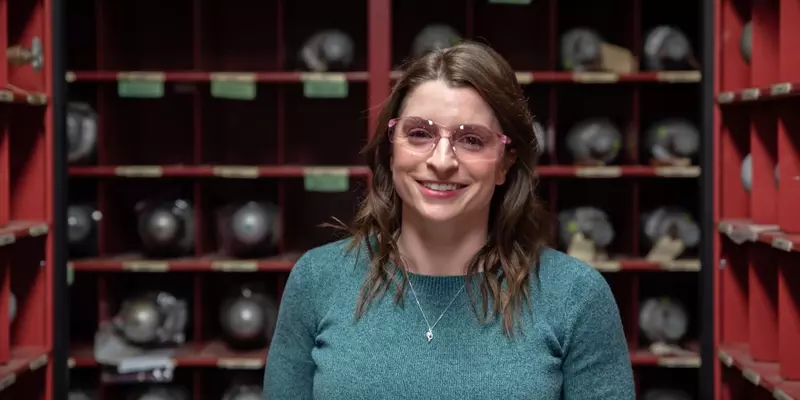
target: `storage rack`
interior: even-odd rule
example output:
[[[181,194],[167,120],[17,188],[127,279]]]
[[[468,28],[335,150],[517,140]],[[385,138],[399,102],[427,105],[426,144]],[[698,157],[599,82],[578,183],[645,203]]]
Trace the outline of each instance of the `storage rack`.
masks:
[[[715,259],[715,341],[719,359],[715,373],[715,386],[721,399],[754,398],[800,398],[800,276],[797,269],[800,258],[800,212],[796,206],[800,195],[800,124],[796,112],[800,103],[796,95],[800,87],[800,5],[795,1],[742,1],[722,0],[716,2],[716,98],[714,136],[715,140],[715,220],[719,232],[714,242]],[[752,21],[752,54],[749,64],[740,56],[739,39],[748,21]],[[748,192],[739,179],[740,166],[748,152],[752,158],[752,187]],[[773,174],[778,164],[777,182]]]
[[[342,3],[279,0],[239,2],[235,8],[219,0],[181,0],[166,7],[155,1],[120,2],[76,0],[66,6],[70,100],[88,101],[97,109],[98,139],[97,164],[69,167],[71,201],[95,201],[103,216],[98,228],[98,257],[70,261],[71,338],[69,364],[72,385],[96,388],[99,398],[113,398],[126,387],[101,383],[91,344],[98,323],[113,317],[124,294],[133,288],[166,287],[187,296],[191,313],[187,344],[178,351],[176,381],[190,390],[194,399],[217,398],[224,388],[220,375],[260,383],[266,350],[245,353],[229,350],[221,341],[212,317],[216,315],[220,289],[242,281],[263,281],[272,283],[277,296],[298,253],[334,238],[330,233],[315,227],[330,216],[349,219],[370,174],[357,152],[371,133],[382,101],[386,98],[414,34],[428,22],[447,22],[467,37],[488,42],[510,61],[525,89],[537,119],[551,130],[551,144],[538,171],[542,180],[540,192],[553,214],[588,197],[612,215],[618,236],[611,248],[612,260],[593,264],[608,278],[621,310],[640,395],[651,386],[675,385],[705,399],[697,377],[701,356],[658,356],[648,351],[639,335],[638,318],[640,298],[667,293],[681,298],[691,311],[699,310],[700,254],[691,262],[657,263],[644,261],[639,212],[664,204],[679,204],[698,214],[700,166],[662,167],[649,165],[639,149],[640,133],[658,118],[679,115],[702,125],[701,71],[643,72],[628,74],[564,72],[558,66],[558,37],[568,28],[583,25],[598,29],[607,39],[640,55],[645,30],[660,23],[675,24],[689,34],[697,56],[703,55],[699,9],[689,0],[662,6],[635,0],[611,1],[584,14],[588,2],[550,0],[521,4],[468,0],[434,2],[375,0]],[[277,202],[283,215],[280,256],[256,260],[221,260],[213,256],[218,247],[213,212],[226,201],[248,198]],[[170,189],[193,201],[196,226],[194,257],[148,261],[136,255],[134,202]],[[623,130],[627,141],[620,164],[599,168],[565,164],[563,134],[579,117],[610,116]],[[357,55],[353,72],[310,74],[297,71],[294,57],[302,40],[322,26],[343,29],[355,38]],[[690,334],[700,337],[699,315],[692,315]],[[248,99],[254,87],[258,95]]]
[[[59,364],[58,352],[65,350],[53,333],[61,330],[58,314],[64,310],[55,306],[54,297],[61,294],[53,284],[61,269],[57,267],[62,256],[54,245],[56,234],[64,224],[57,222],[60,194],[59,177],[67,177],[56,151],[61,142],[54,133],[57,128],[53,121],[63,116],[59,109],[64,97],[62,86],[51,79],[61,66],[54,47],[60,43],[51,41],[54,30],[60,26],[51,19],[52,3],[44,0],[21,1],[0,1],[0,399],[52,399],[53,391],[66,369],[63,353]]]

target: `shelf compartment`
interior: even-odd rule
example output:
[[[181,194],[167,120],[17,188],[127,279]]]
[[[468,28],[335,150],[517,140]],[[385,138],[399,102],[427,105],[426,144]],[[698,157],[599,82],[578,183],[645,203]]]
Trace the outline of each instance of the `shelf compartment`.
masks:
[[[191,0],[182,0],[173,4],[168,10],[160,10],[158,1],[147,0],[131,3],[94,3],[96,20],[94,24],[97,38],[96,50],[98,59],[97,66],[100,70],[189,70],[194,67],[193,57],[194,37],[193,4]]]
[[[247,71],[252,70],[275,71],[282,69],[283,54],[281,54],[284,24],[281,13],[282,1],[264,1],[252,0],[240,3],[238,7],[232,7],[223,0],[205,0],[195,2],[195,20],[197,25],[194,37],[196,49],[195,57],[199,58],[197,67],[202,70],[237,71]]]
[[[471,36],[490,45],[507,60],[512,67],[521,70],[555,70],[557,66],[556,56],[557,48],[555,37],[556,25],[557,1],[537,1],[524,5],[502,4],[494,4],[490,2],[478,1],[472,3],[473,8],[468,10],[468,15],[474,27]],[[508,29],[511,25],[515,29]],[[519,38],[526,38],[523,42]]]
[[[756,361],[771,362],[776,362],[779,354],[778,341],[778,269],[775,261],[776,251],[761,243],[756,243],[748,246],[749,265],[748,272],[748,309],[749,331],[750,354]]]
[[[304,42],[314,34],[322,30],[333,29],[341,30],[352,38],[354,46],[354,57],[352,65],[346,70],[353,71],[363,71],[367,69],[369,48],[368,47],[368,29],[369,21],[367,16],[368,8],[366,3],[362,0],[350,0],[343,2],[299,1],[282,1],[283,11],[282,19],[285,65],[285,69],[295,71],[303,69],[299,62],[299,52]]]
[[[800,381],[787,381],[780,377],[778,364],[770,362],[758,362],[752,359],[750,355],[748,346],[740,343],[723,343],[719,345],[718,356],[721,362],[726,366],[738,370],[746,380],[760,391],[765,390],[773,395],[777,399],[800,399]],[[753,391],[753,395],[758,392]]]
[[[38,347],[18,347],[11,350],[9,362],[0,365],[0,396],[8,395],[8,398],[14,398],[12,390],[21,384],[21,378],[30,373],[35,372],[48,365],[49,360],[49,353],[46,349]],[[42,385],[38,381],[36,385]]]
[[[391,63],[392,68],[397,69],[401,68],[413,56],[413,44],[416,37],[424,28],[435,24],[449,27],[457,33],[460,38],[469,38],[473,36],[474,24],[471,17],[475,14],[471,7],[465,7],[465,0],[447,0],[430,3],[422,0],[412,0],[408,1],[391,1],[391,20],[389,24],[392,28],[390,33]]]

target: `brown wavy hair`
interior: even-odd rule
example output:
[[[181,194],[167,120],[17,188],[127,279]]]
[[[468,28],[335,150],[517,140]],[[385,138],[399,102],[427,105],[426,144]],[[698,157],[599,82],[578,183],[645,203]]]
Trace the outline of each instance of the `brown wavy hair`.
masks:
[[[538,182],[535,172],[538,144],[534,130],[534,123],[523,92],[511,67],[499,54],[488,46],[473,42],[463,42],[455,46],[429,53],[409,63],[383,106],[372,138],[363,150],[372,172],[371,187],[351,224],[338,226],[352,234],[351,250],[365,246],[369,255],[370,266],[362,287],[356,310],[357,319],[364,314],[371,301],[384,294],[392,284],[395,288],[395,302],[401,302],[408,276],[404,270],[396,238],[401,226],[401,201],[394,189],[390,166],[391,144],[388,139],[387,123],[398,115],[403,102],[410,90],[427,81],[442,80],[452,87],[468,87],[477,91],[493,110],[504,134],[512,139],[508,150],[516,153],[516,160],[507,173],[506,182],[496,188],[491,201],[488,239],[470,262],[467,269],[467,285],[483,265],[483,274],[478,286],[481,299],[481,319],[484,324],[502,315],[504,333],[511,336],[523,306],[530,304],[529,278],[537,269],[541,252],[548,244],[550,228],[544,208],[534,192]],[[473,310],[479,314],[472,291],[468,289]]]

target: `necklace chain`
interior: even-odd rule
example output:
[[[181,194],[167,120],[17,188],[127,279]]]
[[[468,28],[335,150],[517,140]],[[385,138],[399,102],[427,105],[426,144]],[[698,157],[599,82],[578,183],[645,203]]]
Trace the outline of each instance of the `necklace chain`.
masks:
[[[434,328],[445,314],[463,289],[464,289],[466,282],[452,298],[447,306],[441,314],[433,324],[433,325],[430,324],[420,303],[412,283],[409,278],[408,282],[416,302],[425,322],[428,327],[428,331],[426,333],[426,337],[429,343],[433,340],[433,330]]]

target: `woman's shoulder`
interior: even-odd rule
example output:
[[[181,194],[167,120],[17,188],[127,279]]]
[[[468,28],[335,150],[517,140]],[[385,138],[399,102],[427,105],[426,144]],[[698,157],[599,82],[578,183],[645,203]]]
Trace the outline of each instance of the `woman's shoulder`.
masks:
[[[552,294],[559,294],[560,300],[571,302],[592,292],[610,290],[607,282],[600,272],[590,266],[585,262],[560,251],[547,247],[541,254],[540,261],[537,268],[538,282],[543,289]]]
[[[353,269],[361,257],[361,253],[364,251],[363,246],[353,246],[353,238],[350,237],[341,239],[307,250],[296,262],[291,272],[292,278],[313,282],[326,282],[339,276],[348,268]]]

